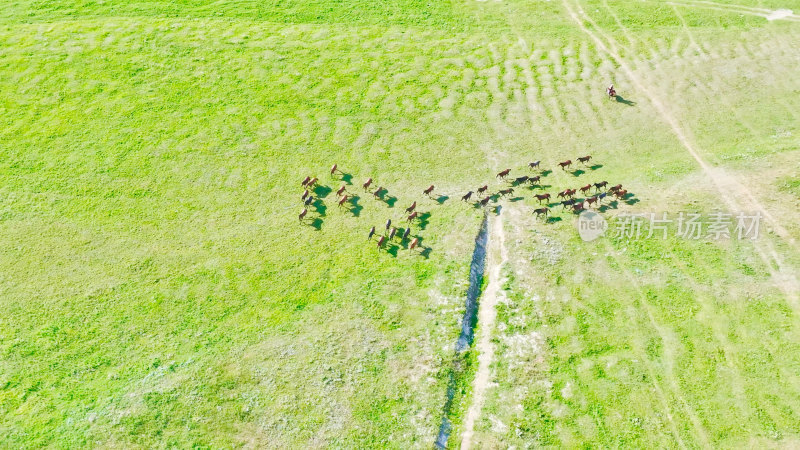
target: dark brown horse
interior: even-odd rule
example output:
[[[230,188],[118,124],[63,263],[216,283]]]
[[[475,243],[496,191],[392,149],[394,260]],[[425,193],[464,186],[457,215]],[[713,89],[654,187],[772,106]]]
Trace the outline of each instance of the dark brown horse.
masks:
[[[520,184],[527,182],[529,179],[529,177],[527,176],[522,176],[514,179],[513,184],[517,185]]]
[[[410,213],[414,211],[417,205],[416,201],[414,202],[413,202],[411,206],[405,209],[406,214],[407,213]]]
[[[305,200],[306,198],[309,194],[309,192],[307,188],[302,195],[301,198],[301,200]]]
[[[499,194],[501,197],[505,197],[507,195],[513,194],[514,190],[513,188],[509,188],[507,189],[501,190],[500,189]]]
[[[539,168],[541,162],[542,161],[538,160],[528,164],[528,167],[533,170]]]
[[[341,197],[341,198],[338,202],[338,206],[341,207],[345,205],[349,199],[347,195],[345,195]]]
[[[580,203],[575,203],[572,207],[573,211],[575,212],[579,212],[583,210],[584,208],[584,202],[578,202]]]
[[[504,179],[510,174],[510,170],[512,169],[505,169],[497,174],[496,177],[497,178]]]
[[[382,248],[386,240],[386,238],[385,236],[381,236],[378,241],[377,244],[377,246],[379,249]]]
[[[407,222],[411,222],[418,218],[418,212],[415,211],[407,217]]]
[[[481,206],[486,206],[491,200],[491,196],[488,196],[479,201]]]
[[[586,203],[591,206],[598,202],[598,197],[596,196],[594,196],[587,199],[586,198]]]
[[[302,222],[308,211],[308,210],[304,208],[299,215],[299,221]]]
[[[534,214],[535,213],[537,217],[544,215],[546,218],[549,212],[549,208],[545,207],[542,208],[538,208],[534,210]]]
[[[301,186],[307,186],[312,177],[308,176],[306,177],[305,177],[301,184],[303,185]]]
[[[478,188],[477,193],[480,195],[484,193],[484,192],[488,190],[488,185],[481,186],[483,187]]]
[[[337,196],[341,196],[345,191],[346,193],[346,186],[344,183],[336,192]]]
[[[430,185],[428,188],[423,191],[424,195],[428,196],[432,193],[434,189],[434,185]]]
[[[376,198],[380,198],[381,194],[387,190],[383,187],[381,185],[378,189],[373,192],[373,196]]]
[[[397,232],[397,228],[395,227],[393,227],[389,235],[388,239],[391,240],[394,238]]]
[[[528,178],[528,182],[532,185],[539,184],[541,179],[541,176],[533,176],[535,177],[530,177]]]
[[[370,230],[368,237],[368,240],[371,240],[376,231],[375,227],[373,226]]]
[[[565,160],[567,161],[559,162],[558,164],[562,170],[566,170],[566,168],[571,167],[572,163],[572,161],[570,160]]]
[[[536,194],[535,197],[539,202],[540,203],[545,200],[549,200],[551,196],[550,195],[549,193],[546,193],[542,194]]]
[[[585,155],[587,156],[580,157],[579,156],[578,161],[583,164],[585,164],[591,160],[593,156],[589,155]]]
[[[373,181],[373,179],[372,178],[368,178],[368,179],[362,186],[366,192],[368,190]]]
[[[591,184],[587,184],[587,185],[580,188],[580,191],[582,194],[586,194],[594,186]]]
[[[611,186],[613,187],[609,188],[609,192],[611,192],[613,193],[622,189],[622,184],[617,184],[619,185]]]
[[[469,191],[468,193],[463,196],[462,197],[462,201],[464,201],[466,202],[470,200],[473,193],[473,191]]]

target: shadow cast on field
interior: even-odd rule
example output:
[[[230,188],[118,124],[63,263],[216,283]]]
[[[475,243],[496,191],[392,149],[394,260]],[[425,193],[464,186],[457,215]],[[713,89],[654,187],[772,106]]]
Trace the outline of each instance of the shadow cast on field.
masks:
[[[549,169],[545,170],[543,170],[540,175],[542,177],[546,177],[551,174],[553,173],[553,171]]]
[[[429,219],[432,215],[428,212],[424,212],[417,217],[419,221],[418,225],[421,230],[425,230],[425,229],[429,223]]]
[[[549,223],[556,223],[562,221],[562,218],[557,216],[550,216],[545,221],[545,223],[551,224]]]
[[[397,197],[391,196],[387,196],[382,200],[386,203],[389,208],[393,208],[398,200]]]
[[[634,101],[628,100],[623,97],[619,95],[616,96],[616,101],[619,103],[625,104],[625,105],[629,106],[633,106],[637,103]]]
[[[320,185],[316,185],[318,186],[314,187],[313,191],[317,198],[326,198],[332,191],[333,190],[329,187]]]
[[[358,203],[360,199],[360,197],[358,196],[353,196],[353,197],[349,199],[349,203],[353,206],[350,208],[350,212],[356,217],[359,217],[361,212],[364,208]]]
[[[326,215],[327,208],[324,203],[318,197],[311,205],[320,216],[325,217]]]
[[[578,177],[586,173],[583,169],[579,169],[569,172],[572,175],[576,177]]]
[[[353,177],[352,174],[348,173],[343,173],[341,177],[341,180],[345,183],[349,185],[352,185],[352,181]]]
[[[321,228],[324,222],[321,218],[316,218],[311,221],[308,225],[313,228],[317,231],[321,230]]]
[[[443,196],[439,196],[434,200],[440,205],[447,201],[450,197],[445,195],[441,195]]]
[[[514,202],[516,202],[524,200],[524,197],[516,196],[517,197],[510,198],[509,201]]]
[[[595,164],[589,167],[590,170],[594,171],[599,169],[603,167],[603,165],[601,164]]]

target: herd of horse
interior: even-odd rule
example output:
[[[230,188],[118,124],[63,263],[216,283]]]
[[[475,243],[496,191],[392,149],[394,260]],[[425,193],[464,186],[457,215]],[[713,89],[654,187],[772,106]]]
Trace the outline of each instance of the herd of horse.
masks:
[[[601,181],[563,190],[557,193],[555,199],[547,192],[533,194],[540,207],[533,210],[535,215],[546,219],[551,212],[550,208],[559,205],[577,214],[590,207],[601,207],[606,199],[624,200],[630,195],[621,184],[608,187],[608,181]],[[496,179],[511,184],[505,186],[494,193],[488,193],[489,185],[485,184],[473,191],[469,191],[460,198],[465,202],[472,202],[477,207],[484,207],[504,197],[514,194],[515,188],[526,186],[532,189],[536,188],[545,189],[541,182],[551,171],[542,169],[540,159],[529,163],[527,167],[533,174],[523,175],[511,178],[511,169],[505,169],[496,174]],[[415,200],[410,206],[404,209],[405,227],[393,226],[392,219],[387,219],[380,234],[375,241],[379,250],[384,248],[386,244],[397,239],[402,243],[407,243],[408,250],[414,250],[419,246],[421,239],[418,235],[409,240],[413,226],[421,221],[423,216],[417,209],[418,204]],[[298,217],[302,224],[308,213],[308,206],[315,202],[312,192],[319,183],[318,177],[307,176],[301,184],[305,189],[301,197],[304,207]],[[349,181],[335,191],[338,198],[337,203],[338,207],[345,207],[359,198],[347,190]],[[361,186],[365,192],[369,192],[377,199],[381,199],[388,193],[388,189],[380,185],[373,189],[375,185],[373,178],[368,178]],[[574,165],[572,159],[556,163],[561,170],[566,171]],[[577,163],[586,166],[592,159],[591,154],[576,158]],[[431,198],[436,186],[432,185],[421,191],[424,196]],[[330,170],[331,177],[344,174],[335,163]],[[378,232],[374,225],[368,232],[367,238],[370,242]],[[424,213],[426,220],[430,214]],[[541,205],[547,201],[547,206]]]
[[[420,213],[417,209],[417,201],[414,201],[410,206],[404,209],[406,226],[402,227],[393,226],[391,218],[387,219],[383,227],[383,233],[376,238],[377,248],[382,249],[388,243],[399,237],[401,243],[407,243],[408,250],[414,250],[421,247],[421,236],[411,238],[412,226],[420,223],[429,217],[429,213]],[[317,177],[306,176],[301,185],[306,189],[301,196],[304,207],[298,217],[302,224],[308,214],[308,206],[315,202],[311,192],[318,185],[319,181]],[[346,207],[359,197],[348,191],[348,184],[344,183],[335,191],[338,198],[337,203],[338,207]],[[383,185],[373,189],[374,181],[370,176],[361,186],[365,192],[369,192],[374,198],[379,199],[389,192]],[[335,163],[330,170],[331,177],[344,174]],[[377,233],[375,225],[368,231],[368,239],[370,242]],[[422,192],[425,196],[430,197],[434,190],[435,186],[431,185]]]

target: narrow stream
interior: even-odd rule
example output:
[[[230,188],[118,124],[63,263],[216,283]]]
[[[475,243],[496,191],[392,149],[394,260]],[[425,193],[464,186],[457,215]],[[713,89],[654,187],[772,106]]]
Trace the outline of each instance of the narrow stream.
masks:
[[[461,372],[464,358],[463,352],[469,349],[473,341],[475,327],[477,323],[478,300],[481,292],[481,287],[484,275],[488,237],[488,221],[486,213],[479,232],[475,240],[475,246],[470,267],[469,278],[469,285],[466,297],[464,315],[462,319],[462,329],[455,346],[455,353],[453,361],[453,366],[448,383],[446,401],[443,408],[442,419],[437,439],[435,444],[437,448],[445,448],[451,431],[451,425],[449,418],[459,379],[457,374]]]

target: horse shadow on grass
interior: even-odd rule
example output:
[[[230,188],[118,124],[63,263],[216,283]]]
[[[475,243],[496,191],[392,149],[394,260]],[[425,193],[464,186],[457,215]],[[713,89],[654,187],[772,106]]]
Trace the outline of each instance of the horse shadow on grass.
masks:
[[[343,173],[341,177],[341,180],[345,183],[349,185],[352,185],[352,181],[353,177],[352,174],[348,173]]]
[[[389,208],[393,208],[398,200],[397,197],[391,196],[386,196],[383,200],[387,205]]]
[[[440,205],[442,204],[450,198],[449,196],[445,195],[441,195],[436,198],[435,201]]]
[[[595,164],[589,167],[590,170],[594,171],[599,169],[603,167],[603,165],[601,164]]]
[[[426,228],[429,223],[429,219],[432,215],[428,212],[424,212],[418,216],[419,222],[419,227],[422,231]]]
[[[615,200],[606,205],[602,205],[597,209],[601,212],[605,212],[611,209],[617,209],[618,207],[618,202]]]
[[[359,217],[361,212],[363,208],[359,203],[360,197],[356,195],[357,196],[354,196],[349,199],[349,203],[351,204],[350,212],[352,213],[354,217]]]
[[[628,100],[619,95],[616,96],[616,101],[619,103],[625,104],[625,105],[629,106],[633,106],[637,103],[634,101]]]
[[[545,170],[543,170],[540,175],[542,177],[546,177],[551,174],[552,174],[553,171],[549,169]]]
[[[391,256],[396,258],[397,257],[400,246],[394,243],[390,243],[385,249],[387,253]]]
[[[333,190],[329,187],[321,185],[316,185],[318,186],[315,186],[313,191],[316,197],[322,199],[322,198],[326,198],[332,191]]]
[[[321,218],[316,218],[311,221],[308,225],[315,229],[317,231],[321,230],[321,228],[324,222]]]
[[[518,196],[512,198],[510,198],[509,201],[512,202],[516,202],[524,200],[524,197]]]
[[[425,259],[429,259],[432,249],[431,247],[425,247],[420,253],[420,255],[424,257]]]
[[[570,172],[570,174],[576,177],[578,177],[586,173],[583,169],[577,169],[575,170]]]
[[[325,217],[326,215],[327,208],[323,202],[318,198],[311,203],[311,205],[320,216]]]
[[[546,219],[545,223],[551,224],[552,223],[556,223],[562,221],[562,218],[557,216],[550,216]]]

